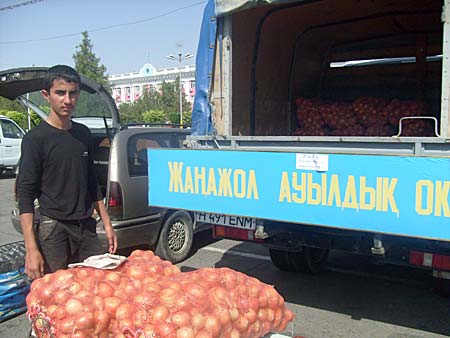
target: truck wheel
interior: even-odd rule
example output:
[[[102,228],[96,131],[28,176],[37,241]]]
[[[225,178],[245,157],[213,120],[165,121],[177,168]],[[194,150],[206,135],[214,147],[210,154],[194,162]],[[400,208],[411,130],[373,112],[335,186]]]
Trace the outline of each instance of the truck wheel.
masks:
[[[173,263],[177,263],[187,258],[191,250],[193,242],[193,220],[188,212],[179,210],[170,215],[163,224],[155,252],[158,256]]]
[[[439,295],[445,297],[450,297],[450,280],[437,278],[434,278],[434,292]]]
[[[326,263],[328,257],[329,251],[328,249],[315,248],[309,247],[304,246],[302,252],[289,252],[290,263],[293,267],[295,271],[316,274],[322,271]]]
[[[296,271],[292,265],[291,262],[290,255],[289,257],[290,253],[289,251],[274,249],[270,248],[269,251],[270,257],[273,264],[279,269],[283,271]]]

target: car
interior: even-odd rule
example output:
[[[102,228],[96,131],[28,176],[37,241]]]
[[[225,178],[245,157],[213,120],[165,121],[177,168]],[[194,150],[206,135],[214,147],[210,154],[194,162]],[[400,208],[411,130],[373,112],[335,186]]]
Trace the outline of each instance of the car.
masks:
[[[190,133],[189,129],[177,128],[167,125],[157,127],[149,125],[124,125],[120,123],[118,110],[112,97],[105,88],[87,77],[81,75],[81,93],[77,107],[72,116],[73,120],[84,124],[90,128],[94,141],[94,164],[99,183],[105,196],[105,203],[118,239],[119,249],[145,245],[153,249],[158,256],[174,263],[180,262],[188,257],[192,249],[194,233],[205,228],[194,221],[193,213],[187,210],[169,209],[148,205],[147,148],[181,148],[186,137]],[[3,71],[0,72],[0,95],[10,99],[15,99],[34,111],[44,120],[47,115],[42,107],[45,103],[37,93],[42,87],[42,80],[47,68],[30,67]],[[11,220],[16,230],[21,232],[20,219],[18,210],[16,207],[12,212]],[[97,218],[97,231],[106,251],[106,240],[102,222]],[[29,100],[24,97],[29,92]],[[37,214],[39,206],[36,204]]]
[[[18,166],[21,152],[21,145],[22,139],[25,133],[20,127],[20,126],[11,119],[7,118],[6,116],[0,115],[0,175],[4,173],[7,169],[12,170],[16,170]]]

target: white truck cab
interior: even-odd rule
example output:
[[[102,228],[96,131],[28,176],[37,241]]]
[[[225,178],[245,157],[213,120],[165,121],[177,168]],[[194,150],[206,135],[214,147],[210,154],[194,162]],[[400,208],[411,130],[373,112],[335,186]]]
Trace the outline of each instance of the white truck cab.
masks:
[[[12,120],[6,117],[7,116],[0,115],[0,175],[7,169],[16,169],[18,166],[21,153],[21,145],[22,139],[25,133],[19,126],[19,125]]]

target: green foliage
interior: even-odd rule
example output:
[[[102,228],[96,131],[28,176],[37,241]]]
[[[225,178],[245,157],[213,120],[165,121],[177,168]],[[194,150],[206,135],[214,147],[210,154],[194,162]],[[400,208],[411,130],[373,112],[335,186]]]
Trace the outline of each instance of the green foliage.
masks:
[[[108,78],[106,74],[106,67],[100,63],[100,58],[97,57],[93,51],[93,45],[90,41],[87,30],[82,33],[82,42],[76,48],[76,52],[72,55],[75,63],[75,68],[80,74],[84,75],[101,84],[106,87],[108,87]]]
[[[188,126],[190,126],[192,123],[192,111],[190,110],[188,111],[183,111],[183,125]]]
[[[119,107],[121,122],[125,123],[142,122],[167,122],[176,124],[180,123],[179,108],[179,78],[174,82],[167,82],[163,81],[159,90],[154,89],[150,91],[145,90],[142,96],[136,101],[132,103],[122,103]],[[190,124],[191,107],[188,101],[185,100],[185,96],[183,94],[183,119],[184,124]],[[161,111],[164,115],[164,119],[160,115],[160,120],[156,121],[157,120],[148,121],[144,119],[144,112],[149,112],[150,111]],[[152,112],[151,118],[155,118]],[[150,118],[150,116],[146,114],[146,118]]]
[[[142,115],[143,122],[148,123],[166,123],[167,121],[167,115],[161,110],[148,110],[150,111],[143,112]]]
[[[18,102],[14,100],[10,100],[0,96],[0,110],[9,111],[26,112],[27,110]]]
[[[22,129],[27,130],[28,128],[28,120],[27,113],[16,111],[10,111],[1,109],[0,111],[0,115],[3,115],[9,118],[18,124]],[[31,112],[31,127],[32,127],[38,124],[41,120],[37,114],[33,112]]]

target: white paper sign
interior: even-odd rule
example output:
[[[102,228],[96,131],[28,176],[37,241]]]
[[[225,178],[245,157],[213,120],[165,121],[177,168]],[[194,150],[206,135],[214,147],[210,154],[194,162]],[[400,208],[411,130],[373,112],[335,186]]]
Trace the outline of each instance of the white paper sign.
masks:
[[[319,171],[328,171],[328,155],[316,154],[305,154],[297,153],[296,156],[296,169],[310,170]]]

